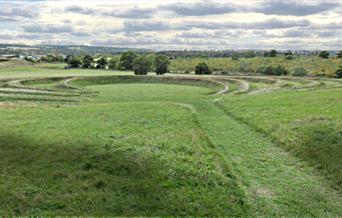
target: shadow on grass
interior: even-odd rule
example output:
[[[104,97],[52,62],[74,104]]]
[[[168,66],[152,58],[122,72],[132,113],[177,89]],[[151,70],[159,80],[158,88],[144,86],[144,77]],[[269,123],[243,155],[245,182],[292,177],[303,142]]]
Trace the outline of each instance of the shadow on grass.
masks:
[[[166,174],[161,171],[163,164],[143,154],[127,150],[116,150],[108,146],[100,149],[88,145],[80,146],[61,146],[57,144],[46,146],[38,146],[39,143],[17,136],[0,134],[0,167],[1,171],[0,188],[0,214],[5,215],[110,215],[133,215],[176,214],[187,208],[180,206],[180,211],[174,210],[168,210],[168,193],[163,189],[161,181],[165,180]]]
[[[17,135],[1,133],[0,138],[0,167],[1,171],[0,184],[0,214],[6,216],[31,215],[36,216],[59,215],[95,215],[100,216],[111,215],[140,216],[163,215],[220,215],[245,216],[247,212],[247,206],[244,202],[242,194],[231,177],[214,182],[209,182],[214,178],[207,178],[197,173],[200,169],[187,169],[191,164],[186,164],[180,160],[173,160],[174,164],[153,152],[147,152],[135,148],[119,149],[112,145],[91,145],[75,139],[69,146],[63,146],[64,142],[52,142],[48,144],[36,141],[29,136],[24,137]]]

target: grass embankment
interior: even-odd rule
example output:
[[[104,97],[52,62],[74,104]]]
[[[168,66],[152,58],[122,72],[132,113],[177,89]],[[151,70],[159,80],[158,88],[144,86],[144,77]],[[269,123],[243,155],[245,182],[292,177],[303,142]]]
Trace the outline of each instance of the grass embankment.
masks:
[[[152,84],[150,83],[165,84],[188,85],[198,87],[207,87],[209,92],[211,90],[208,94],[218,92],[224,88],[224,84],[218,81],[213,80],[209,78],[198,77],[178,76],[124,76],[112,76],[90,77],[85,77],[72,81],[70,85],[83,86],[97,85],[120,84],[135,84],[139,83]],[[179,96],[182,97],[184,96]]]
[[[316,107],[324,107],[335,114],[328,120],[339,120],[338,107],[329,101],[339,102],[330,94],[317,94],[318,90],[312,92],[277,92],[265,95],[228,95],[219,101],[224,112],[212,102],[221,96],[207,94],[223,87],[221,83],[182,80],[178,77],[171,82],[163,79],[147,77],[111,77],[87,77],[70,82],[72,86],[80,85],[89,89],[98,96],[85,96],[87,100],[78,104],[70,103],[60,104],[56,107],[48,103],[28,106],[14,103],[0,105],[0,163],[0,212],[4,215],[34,215],[38,216],[55,215],[132,215],[141,216],[164,215],[235,216],[239,217],[264,216],[299,216],[342,217],[341,194],[330,187],[306,162],[294,157],[250,127],[259,128],[269,123],[288,131],[283,115],[288,117],[290,124],[293,117],[303,114],[303,118],[322,114],[323,108],[317,111]],[[40,81],[48,88],[54,89],[66,80],[49,79],[29,81],[23,85],[40,86]],[[279,83],[263,79],[249,80],[252,84],[252,90]],[[242,91],[246,82],[241,78],[241,83],[231,81],[232,93]],[[296,106],[291,97],[290,93],[298,100],[298,113],[289,108],[290,104]],[[244,120],[244,114],[254,118],[246,125],[237,120]],[[65,75],[65,70],[54,70],[46,73]],[[316,100],[318,104],[309,104],[310,108],[304,111],[304,104]],[[332,92],[333,88],[320,91]],[[87,70],[81,74],[89,75]],[[11,75],[17,77],[15,70]],[[264,130],[268,135],[273,132]],[[268,118],[263,118],[260,111]]]
[[[239,180],[239,186],[245,193],[247,197],[247,203],[250,207],[250,216],[267,217],[338,217],[342,215],[342,209],[341,205],[342,201],[340,194],[332,190],[323,178],[313,172],[312,168],[307,166],[305,162],[293,156],[279,147],[272,143],[269,139],[264,137],[249,126],[240,122],[228,115],[222,110],[210,102],[197,101],[192,103],[197,111],[198,119],[209,138],[216,147],[219,153],[223,155],[225,159],[230,166],[231,170]]]
[[[177,73],[177,72],[194,71],[197,64],[204,61],[209,65],[212,70],[222,74],[222,72],[229,73],[255,73],[257,69],[263,66],[273,66],[275,67],[279,65],[283,66],[291,72],[295,69],[301,67],[305,68],[309,73],[311,75],[324,74],[328,76],[335,76],[336,71],[342,63],[340,59],[331,58],[327,60],[316,57],[296,57],[292,60],[287,60],[282,56],[273,58],[265,57],[246,58],[242,58],[238,60],[233,60],[230,58],[192,58],[176,59],[171,62],[171,71]]]
[[[290,91],[273,93],[262,95],[256,95],[250,96],[246,95],[237,97],[229,96],[225,97],[223,101],[220,101],[220,105],[230,114],[248,124],[268,135],[277,143],[281,144],[288,150],[293,152],[299,157],[310,162],[324,172],[333,180],[336,187],[340,189],[342,184],[342,119],[341,115],[342,105],[342,88],[335,89],[322,89],[306,91]]]
[[[99,97],[99,104],[90,104],[74,107],[63,106],[59,108],[48,106],[36,108],[23,107],[1,108],[0,119],[0,144],[1,148],[0,159],[1,176],[0,183],[0,210],[3,215],[153,215],[220,215],[247,216],[248,210],[243,193],[237,185],[236,180],[225,161],[217,154],[212,144],[207,139],[205,134],[189,111],[175,104],[149,101],[151,97],[166,93],[175,93],[175,98],[179,98],[179,94],[185,91],[193,96],[198,96],[209,91],[205,88],[185,87],[176,85],[172,86],[152,85],[149,89],[151,93],[141,93],[139,102],[126,101],[130,94],[134,97],[141,88],[146,88],[146,85],[134,85],[123,92],[123,84],[110,90],[108,86],[91,87],[98,91],[105,91]],[[106,102],[106,94],[112,92],[116,94],[109,95]]]

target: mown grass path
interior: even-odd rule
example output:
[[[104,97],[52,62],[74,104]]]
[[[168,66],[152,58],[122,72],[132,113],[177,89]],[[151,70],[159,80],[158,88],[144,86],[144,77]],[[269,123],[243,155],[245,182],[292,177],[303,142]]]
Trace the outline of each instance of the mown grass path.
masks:
[[[270,141],[246,125],[235,120],[214,104],[208,101],[199,101],[191,103],[195,108],[200,125],[206,131],[209,138],[230,165],[233,172],[240,180],[240,187],[245,191],[252,214],[258,216],[302,216],[325,217],[330,216],[337,217],[342,215],[342,201],[341,196],[326,184],[323,179],[313,173],[311,169],[304,163],[270,142]]]
[[[60,106],[55,109],[52,105],[40,109],[15,108],[13,114],[2,114],[4,132],[10,129],[14,132],[22,132],[25,137],[39,138],[46,128],[42,126],[38,132],[33,124],[22,127],[18,124],[34,122],[38,125],[48,125],[43,121],[55,119],[47,128],[54,133],[55,137],[46,137],[45,141],[39,141],[38,149],[55,141],[54,152],[60,150],[60,142],[64,143],[67,150],[72,145],[77,148],[82,140],[87,139],[96,146],[104,147],[101,155],[93,157],[93,151],[79,154],[83,162],[71,162],[75,168],[67,171],[64,166],[60,169],[69,181],[65,188],[79,188],[78,182],[86,183],[86,189],[79,192],[96,202],[92,206],[88,206],[79,198],[65,197],[68,191],[52,192],[37,200],[33,206],[27,206],[19,203],[18,215],[29,213],[46,202],[46,197],[52,201],[47,210],[44,206],[37,214],[56,214],[57,209],[49,207],[57,205],[64,214],[80,214],[85,208],[89,209],[87,214],[122,215],[213,215],[296,217],[342,217],[342,194],[332,189],[320,175],[305,162],[295,157],[249,126],[235,119],[225,111],[229,105],[222,109],[217,101],[225,99],[217,99],[219,95],[228,92],[235,94],[249,93],[253,88],[277,89],[279,85],[266,87],[266,83],[275,84],[280,83],[263,80],[260,84],[252,83],[252,88],[246,81],[221,77],[218,81],[162,77],[124,77],[89,77],[75,81],[65,78],[61,80],[33,81],[25,85],[39,86],[31,88],[40,96],[22,94],[24,88],[14,80],[11,95],[4,93],[3,99],[7,101],[10,97],[21,100],[32,101],[54,100],[72,102],[68,97],[48,96],[47,90],[43,93],[38,87],[55,89],[56,93],[63,93],[68,90],[71,97],[80,94],[88,101],[81,101],[71,107]],[[44,155],[40,163],[35,163],[24,170],[25,175],[33,167],[41,168],[41,176],[34,179],[38,187],[46,181],[47,172],[51,173],[55,169],[40,167],[50,163]],[[141,170],[141,175],[134,179],[128,189],[125,180],[146,164],[154,171],[149,174]],[[139,158],[133,157],[120,162],[121,153],[107,151],[113,147],[123,149],[131,157],[133,151],[139,151]],[[137,166],[122,176],[122,187],[115,189],[118,184],[117,175],[123,169],[131,169],[132,160],[137,160]],[[8,139],[4,136],[2,145],[10,151],[17,141],[16,137]],[[80,169],[92,174],[85,180],[71,176]],[[69,167],[71,159],[63,154],[59,157]],[[7,120],[18,122],[16,127],[10,128]],[[16,206],[19,201],[15,198],[9,202]],[[13,154],[17,154],[17,149],[21,149],[21,146],[14,146]],[[7,194],[1,198],[9,206]],[[30,154],[33,150],[23,150],[22,155]],[[109,161],[101,159],[103,155],[110,155]],[[60,194],[62,201],[55,200],[56,193]],[[128,207],[131,200],[128,196],[137,201]],[[24,201],[32,202],[32,197],[28,196]],[[94,187],[93,177],[99,180]],[[110,169],[110,173],[103,169],[103,165]],[[157,187],[154,192],[149,191],[151,187]],[[90,162],[86,157],[96,158]],[[9,166],[6,160],[2,166]],[[26,117],[31,110],[32,116]],[[113,132],[121,133],[117,137]],[[162,192],[165,198],[159,198]],[[3,184],[10,184],[4,179]],[[3,91],[8,92],[5,85]],[[58,141],[55,136],[61,136]],[[27,140],[29,145],[33,140]],[[78,206],[80,211],[74,211]],[[141,181],[147,182],[142,186]],[[53,181],[53,185],[60,183]],[[16,155],[7,155],[11,158]],[[18,167],[14,172],[20,171]],[[111,207],[106,205],[114,203]]]

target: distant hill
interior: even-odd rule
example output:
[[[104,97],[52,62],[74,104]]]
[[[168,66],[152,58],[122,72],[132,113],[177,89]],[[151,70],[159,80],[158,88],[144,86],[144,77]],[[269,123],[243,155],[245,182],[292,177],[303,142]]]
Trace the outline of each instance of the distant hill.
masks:
[[[151,52],[153,50],[145,49],[128,48],[114,47],[92,46],[88,46],[70,45],[66,46],[50,45],[39,45],[31,46],[27,45],[11,44],[0,44],[0,54],[5,54],[9,53],[14,54],[21,54],[44,55],[50,53],[58,53],[67,55],[92,54],[92,55],[100,53],[101,54],[118,54],[124,51],[130,50],[135,51],[139,53]]]

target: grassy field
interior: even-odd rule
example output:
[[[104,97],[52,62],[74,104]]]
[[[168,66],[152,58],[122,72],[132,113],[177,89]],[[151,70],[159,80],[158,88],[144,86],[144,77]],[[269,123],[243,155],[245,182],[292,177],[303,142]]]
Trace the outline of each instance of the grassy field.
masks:
[[[192,115],[185,109],[171,103],[150,103],[118,102],[74,107],[48,108],[12,108],[2,109],[1,118],[1,154],[0,207],[3,214],[22,215],[69,215],[73,214],[82,215],[183,215],[188,214],[209,215],[230,214],[242,217],[247,211],[243,196],[225,162],[218,157],[207,139],[205,134],[197,125]]]
[[[286,149],[291,151],[302,158],[309,161],[317,167],[327,171],[327,174],[335,181],[335,185],[341,187],[342,181],[342,118],[341,114],[342,106],[342,88],[335,89],[324,89],[305,91],[291,91],[262,95],[247,95],[236,98],[226,96],[225,100],[220,101],[220,105],[230,114],[264,133],[268,135],[279,144],[283,145]]]
[[[176,59],[171,62],[171,72],[177,72],[194,71],[196,65],[201,62],[206,62],[210,67],[214,71],[220,73],[234,74],[235,73],[255,73],[258,68],[264,66],[276,66],[280,65],[283,66],[291,72],[295,69],[301,67],[307,70],[309,74],[314,75],[319,75],[335,76],[336,71],[342,63],[340,59],[331,58],[327,60],[316,57],[296,57],[292,60],[287,60],[282,56],[272,58],[259,57],[251,58],[242,58],[238,60],[233,60],[230,58],[196,58]]]
[[[338,80],[316,79],[296,79],[284,77],[214,77],[192,78],[178,76],[158,77],[134,77],[128,72],[120,73],[108,71],[80,70],[64,70],[61,65],[40,65],[27,68],[6,69],[1,72],[0,91],[0,170],[0,214],[4,216],[45,216],[49,215],[128,216],[187,215],[250,217],[258,216],[293,217],[342,217],[341,172],[341,93],[342,82]]]

